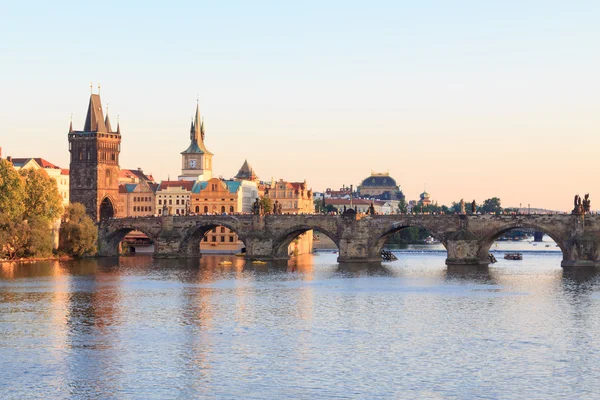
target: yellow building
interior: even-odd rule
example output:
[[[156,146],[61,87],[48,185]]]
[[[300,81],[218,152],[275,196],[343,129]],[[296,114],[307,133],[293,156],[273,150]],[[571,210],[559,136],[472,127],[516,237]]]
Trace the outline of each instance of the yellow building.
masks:
[[[272,182],[270,186],[265,189],[264,196],[272,200],[272,203],[278,202],[282,208],[282,213],[287,214],[307,214],[314,213],[314,202],[312,194],[312,190],[307,188],[306,180],[303,182],[288,182],[281,179],[277,182]]]
[[[158,212],[156,208],[156,191],[158,187],[158,184],[151,183],[144,181],[137,183],[128,183],[119,185],[119,202],[118,207],[119,215],[126,217],[136,217],[158,215]]]
[[[191,211],[196,214],[222,214],[249,213],[251,210],[251,205],[258,196],[258,189],[255,182],[247,181],[241,181],[225,180],[217,178],[213,178],[207,181],[195,182],[192,188],[191,201]],[[200,245],[201,252],[230,253],[238,253],[244,245],[238,240],[238,236],[227,228],[223,227],[216,227],[206,234]]]
[[[306,181],[302,182],[288,182],[281,179],[277,182],[272,181],[270,185],[264,190],[264,197],[271,199],[272,204],[281,204],[281,214],[309,214],[314,213],[314,202],[312,192],[308,187]],[[314,232],[311,230],[300,235],[292,241],[288,248],[288,254],[292,255],[307,254],[312,253],[312,245]]]

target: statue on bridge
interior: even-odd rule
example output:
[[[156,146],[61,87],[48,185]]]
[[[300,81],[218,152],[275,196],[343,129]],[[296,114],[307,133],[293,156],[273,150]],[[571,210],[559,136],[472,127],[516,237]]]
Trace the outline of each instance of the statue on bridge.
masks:
[[[471,210],[472,214],[476,214],[477,213],[476,202],[474,199],[471,204]]]
[[[278,202],[278,200],[275,200],[274,205],[273,203],[273,208],[272,213],[275,214],[281,214],[281,203]]]
[[[255,215],[260,215],[262,207],[259,201],[259,198],[256,198],[254,203],[253,204],[252,209],[252,213]]]
[[[591,212],[589,196],[589,192],[588,194],[585,194],[583,202],[583,206],[584,210],[585,213],[589,213]]]
[[[461,198],[460,203],[460,209],[461,214],[466,214],[465,204],[464,199]]]
[[[162,214],[163,216],[167,216],[169,215],[169,211],[166,203],[166,199],[165,202],[165,203],[162,208]]]
[[[571,214],[575,214],[579,215],[587,213],[591,212],[590,211],[590,205],[589,194],[586,194],[582,202],[582,198],[579,195],[575,195],[574,200],[574,208]]]
[[[368,210],[368,214],[373,215],[375,215],[375,211],[373,202],[371,202],[371,203]]]

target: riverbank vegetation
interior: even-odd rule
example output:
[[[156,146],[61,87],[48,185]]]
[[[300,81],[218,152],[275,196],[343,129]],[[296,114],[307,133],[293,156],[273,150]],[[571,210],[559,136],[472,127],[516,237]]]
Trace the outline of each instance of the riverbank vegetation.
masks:
[[[45,170],[25,169],[17,172],[8,161],[0,159],[0,259],[43,258],[50,257],[55,253],[54,245],[60,218],[63,213],[62,200],[55,180],[49,177]],[[86,216],[78,219],[78,224],[83,224],[82,237],[86,244],[85,249],[90,251],[89,243],[90,229],[89,223],[97,230],[90,218]],[[74,246],[63,248],[59,247],[58,252],[76,256],[83,255]],[[67,207],[68,211],[73,207]],[[66,217],[71,216],[67,212]],[[88,221],[84,222],[86,217]]]

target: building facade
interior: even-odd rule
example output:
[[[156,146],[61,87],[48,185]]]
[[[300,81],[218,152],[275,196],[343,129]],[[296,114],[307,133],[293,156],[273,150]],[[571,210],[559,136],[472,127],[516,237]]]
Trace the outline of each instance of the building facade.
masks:
[[[156,208],[156,191],[159,185],[157,184],[142,181],[138,183],[127,183],[119,185],[119,216],[124,217],[133,217],[158,215],[158,211]]]
[[[273,181],[264,191],[264,197],[271,199],[272,204],[281,204],[281,212],[284,214],[311,214],[315,212],[312,190],[308,188],[306,181],[302,182],[289,182],[281,179],[277,182]],[[288,254],[293,255],[304,254],[308,254],[312,252],[313,237],[314,232],[311,230],[300,235],[292,241],[288,248]]]
[[[208,181],[195,182],[192,189],[191,206],[191,211],[196,214],[224,214],[247,213],[251,212],[252,204],[258,196],[258,188],[256,182],[244,181],[225,180],[217,178],[213,178]],[[200,246],[201,252],[230,253],[236,253],[240,252],[244,245],[238,238],[237,234],[225,227],[220,226],[213,229],[207,233],[202,241]]]
[[[212,153],[208,151],[204,143],[205,134],[203,117],[201,118],[198,103],[197,105],[196,112],[191,124],[190,133],[190,144],[187,149],[181,152],[182,160],[182,173],[177,179],[191,181],[206,181],[212,178]]]
[[[161,181],[156,190],[155,201],[155,208],[157,212],[157,215],[184,215],[189,214],[191,205],[191,195],[194,182],[190,181],[180,180],[178,181]]]
[[[70,202],[75,203],[80,203],[85,206],[87,214],[94,220],[114,217],[118,216],[119,186],[119,160],[121,141],[120,126],[113,132],[108,115],[104,118],[99,94],[91,94],[84,129],[80,131],[74,131],[71,123],[68,134],[70,157]]]

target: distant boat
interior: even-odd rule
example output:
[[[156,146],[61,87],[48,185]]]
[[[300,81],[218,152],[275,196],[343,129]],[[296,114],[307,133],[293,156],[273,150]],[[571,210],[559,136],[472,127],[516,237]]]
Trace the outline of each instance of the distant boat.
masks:
[[[425,244],[436,244],[440,243],[440,241],[431,236],[429,236],[425,238],[424,241]]]
[[[251,262],[253,263],[251,264],[261,264],[259,265],[268,264],[266,263],[268,262],[259,260],[255,260]]]
[[[230,261],[223,261],[219,262],[219,265],[232,265],[232,262]]]
[[[522,260],[523,258],[521,253],[505,253],[504,258],[504,259],[511,260]]]

